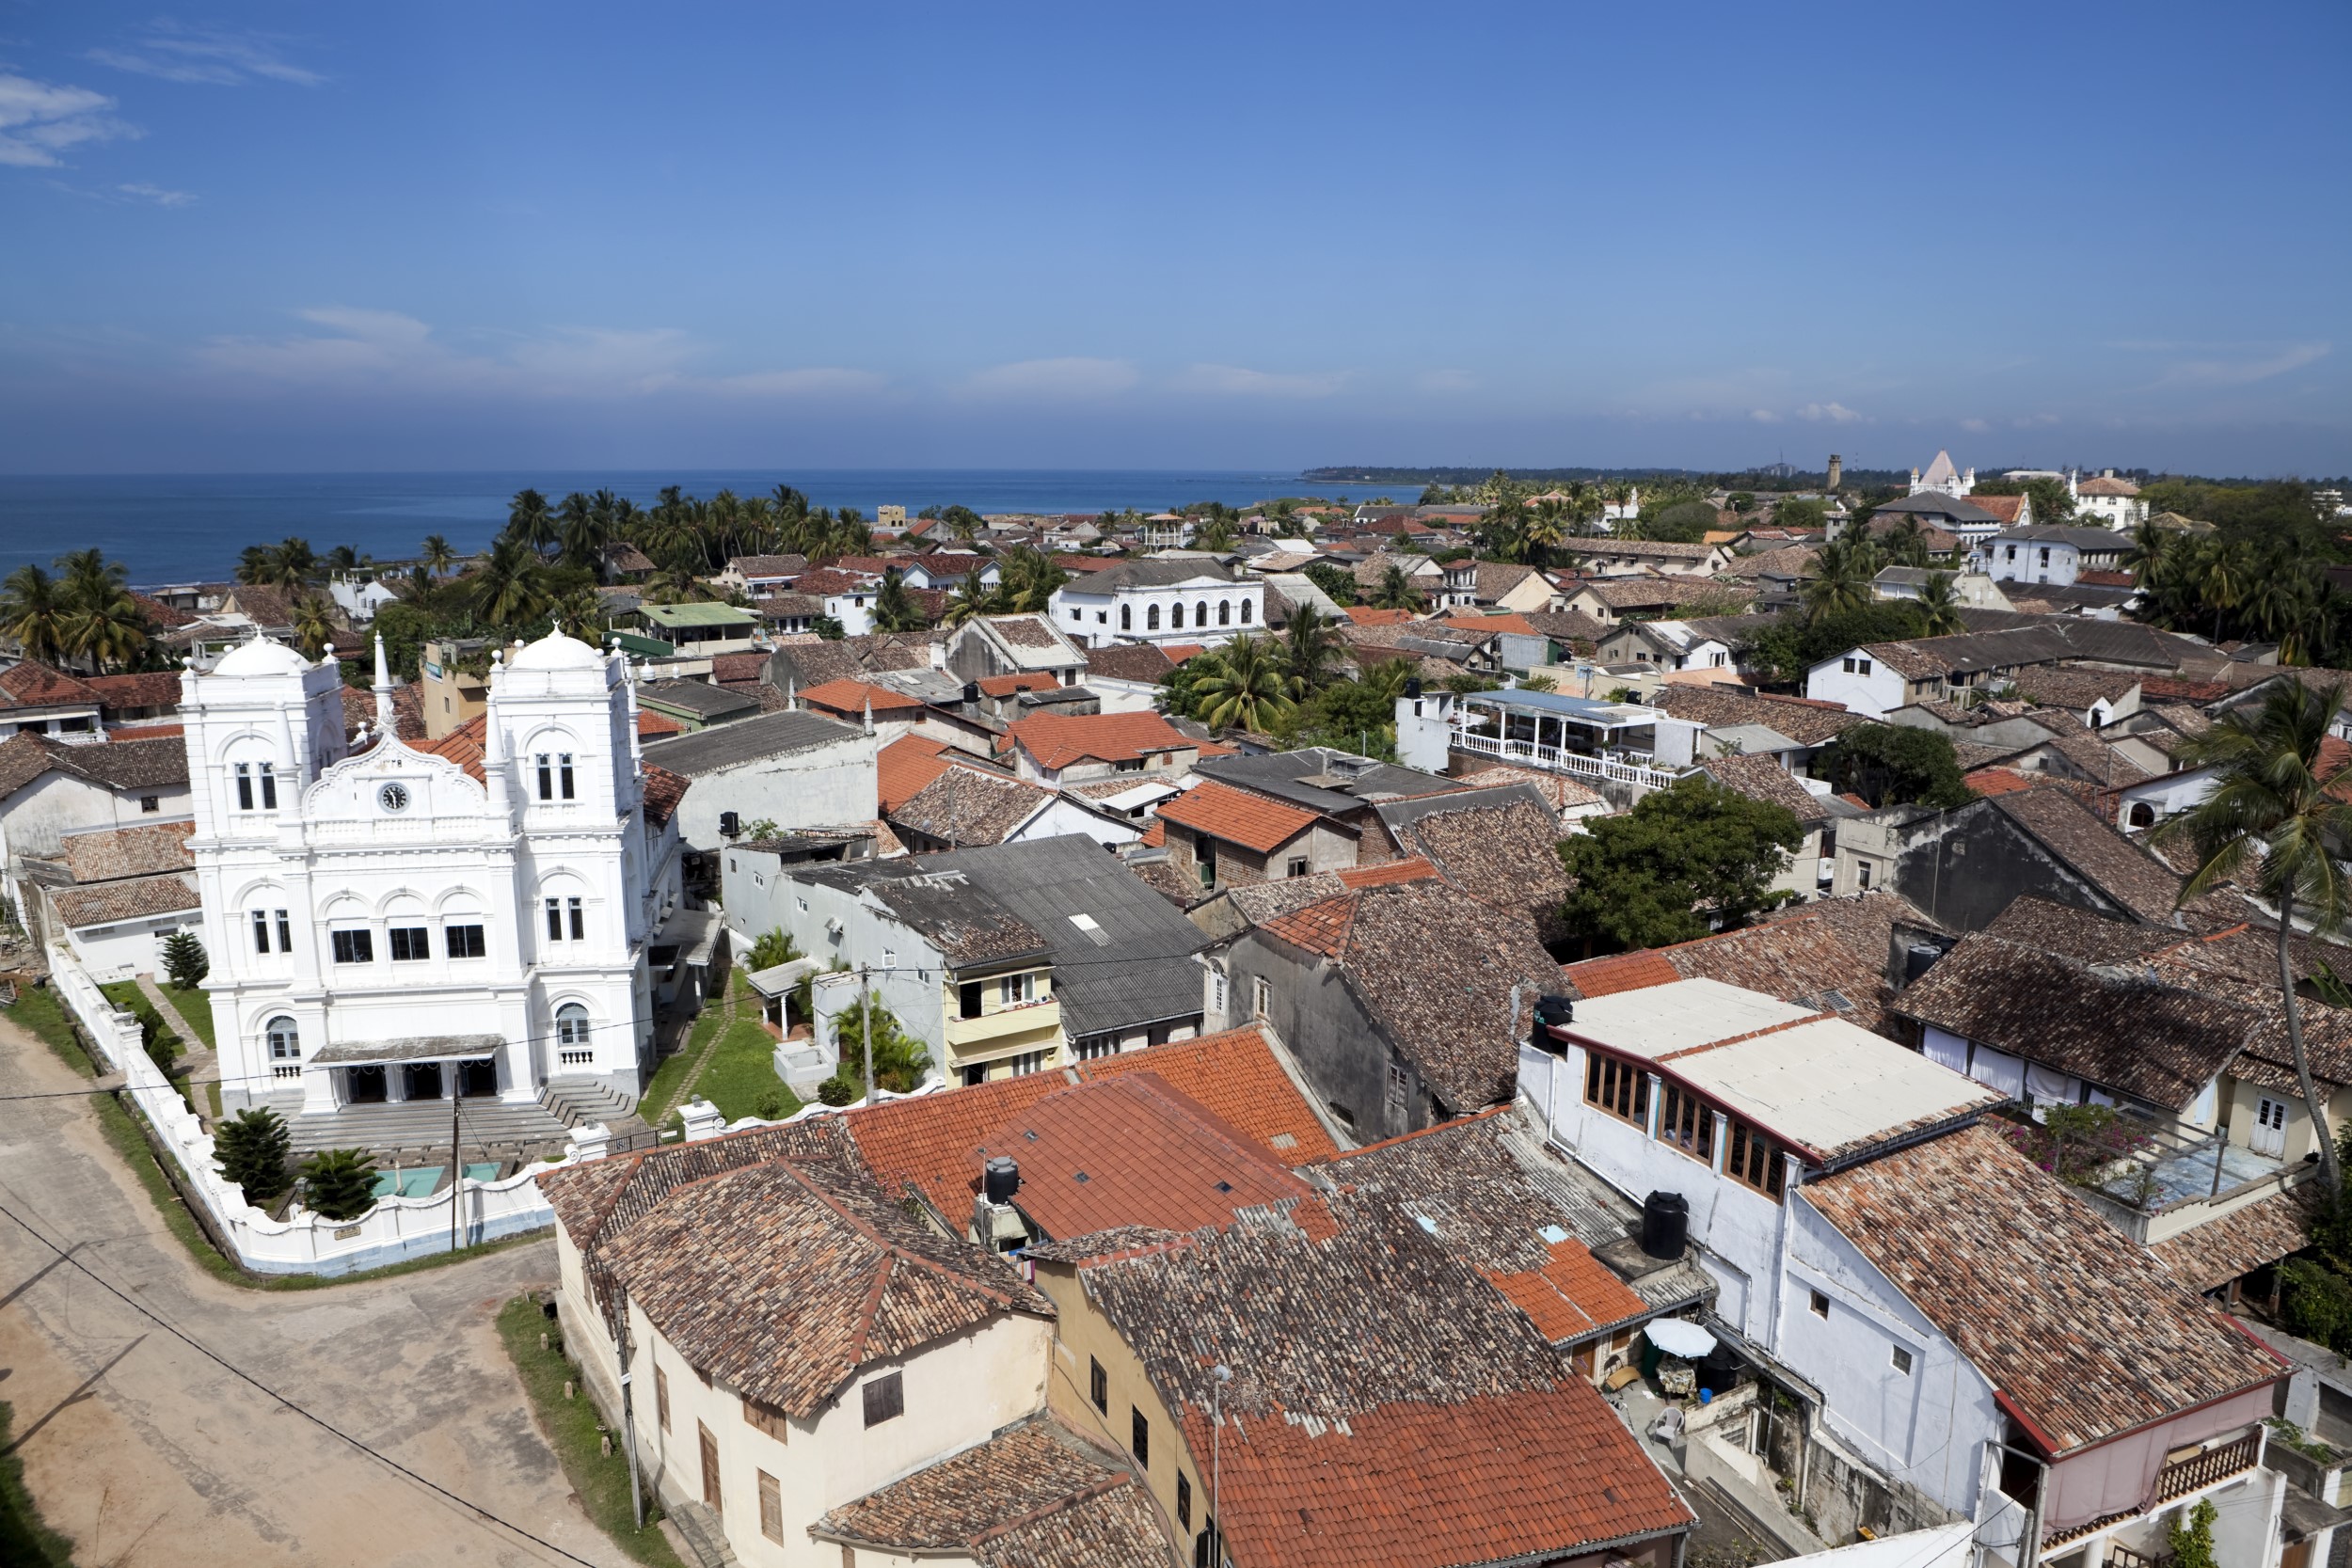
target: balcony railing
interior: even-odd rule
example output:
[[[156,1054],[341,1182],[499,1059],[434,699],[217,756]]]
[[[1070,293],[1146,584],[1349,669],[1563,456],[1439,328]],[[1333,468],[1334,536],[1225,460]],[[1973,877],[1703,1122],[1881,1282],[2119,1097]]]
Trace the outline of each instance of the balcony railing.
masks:
[[[2205,1449],[2164,1467],[2156,1474],[2154,1500],[2168,1502],[2215,1484],[2230,1477],[2255,1468],[2262,1440],[2258,1431],[2250,1430],[2238,1438]]]
[[[1538,767],[1591,777],[1607,778],[1626,783],[1661,788],[1671,784],[1678,774],[1652,766],[1646,753],[1626,752],[1622,761],[1592,756],[1566,749],[1526,740],[1507,738],[1468,730],[1456,730],[1452,740],[1454,747],[1472,753],[1531,763]]]

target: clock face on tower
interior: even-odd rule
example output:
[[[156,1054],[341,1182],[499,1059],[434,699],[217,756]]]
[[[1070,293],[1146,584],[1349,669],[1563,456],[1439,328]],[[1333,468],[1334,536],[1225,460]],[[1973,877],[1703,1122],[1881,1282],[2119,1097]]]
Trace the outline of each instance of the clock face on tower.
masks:
[[[378,793],[379,805],[388,813],[397,813],[405,810],[409,803],[410,796],[406,787],[399,783],[388,783],[381,787]]]

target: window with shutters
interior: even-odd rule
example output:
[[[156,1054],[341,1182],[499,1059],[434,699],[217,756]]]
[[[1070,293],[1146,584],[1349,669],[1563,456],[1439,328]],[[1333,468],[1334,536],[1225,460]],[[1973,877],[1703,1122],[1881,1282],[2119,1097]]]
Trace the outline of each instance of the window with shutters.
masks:
[[[660,1429],[665,1432],[671,1430],[671,1414],[666,1371],[657,1366],[655,1370],[655,1389],[658,1422]]]
[[[1089,1357],[1089,1396],[1099,1412],[1107,1413],[1107,1379],[1106,1370],[1099,1359]]]
[[[1785,1164],[1780,1148],[1773,1140],[1735,1117],[1730,1121],[1725,1170],[1733,1179],[1776,1201],[1782,1199],[1785,1184]]]
[[[783,1408],[747,1395],[742,1397],[742,1416],[745,1423],[781,1443],[788,1443],[788,1419]]]
[[[1661,1140],[1705,1164],[1712,1164],[1714,1145],[1715,1113],[1709,1104],[1672,1083],[1663,1086],[1660,1135]]]
[[[780,1488],[777,1479],[764,1471],[757,1471],[760,1531],[765,1538],[780,1545],[784,1543],[783,1523]]]
[[[1613,1116],[1646,1129],[1649,1104],[1649,1086],[1647,1071],[1642,1065],[1588,1051],[1585,1101]]]
[[[697,1432],[703,1502],[714,1513],[723,1516],[723,1497],[721,1481],[718,1451],[715,1436],[706,1424],[697,1421]]]
[[[869,1428],[897,1418],[904,1412],[902,1374],[896,1370],[866,1384],[863,1389],[864,1410],[864,1424]]]

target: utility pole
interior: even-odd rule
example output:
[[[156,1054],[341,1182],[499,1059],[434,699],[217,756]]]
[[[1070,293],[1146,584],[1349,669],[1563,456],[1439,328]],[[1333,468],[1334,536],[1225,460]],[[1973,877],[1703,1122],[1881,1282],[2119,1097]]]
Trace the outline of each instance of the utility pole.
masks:
[[[1212,1370],[1213,1436],[1212,1504],[1209,1521],[1212,1568],[1222,1568],[1225,1560],[1221,1542],[1221,1390],[1233,1378],[1230,1368],[1220,1363]]]
[[[451,1250],[453,1254],[459,1247],[459,1210],[463,1167],[460,1162],[459,1140],[459,1101],[462,1085],[462,1064],[452,1064],[449,1073],[452,1107],[451,1170]]]
[[[619,1323],[616,1342],[624,1430],[624,1444],[629,1474],[635,1528],[642,1532],[644,1525],[643,1494],[641,1489],[634,1438],[632,1385],[627,1297],[624,1290],[616,1282],[615,1289]]]
[[[860,987],[861,1028],[865,1102],[871,1106],[874,1094],[873,1041],[871,1030],[870,986],[868,966],[861,964],[859,972]]]

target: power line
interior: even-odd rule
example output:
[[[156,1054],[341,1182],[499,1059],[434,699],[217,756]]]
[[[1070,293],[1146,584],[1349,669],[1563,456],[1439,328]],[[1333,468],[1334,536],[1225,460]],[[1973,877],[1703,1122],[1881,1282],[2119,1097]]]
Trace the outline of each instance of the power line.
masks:
[[[247,1386],[355,1449],[484,1521],[568,1561],[594,1568],[598,1565],[464,1497],[373,1447],[266,1385],[96,1273],[72,1254],[75,1249],[64,1249],[5,1204],[0,1204],[0,1213],[72,1268],[153,1324]]]

